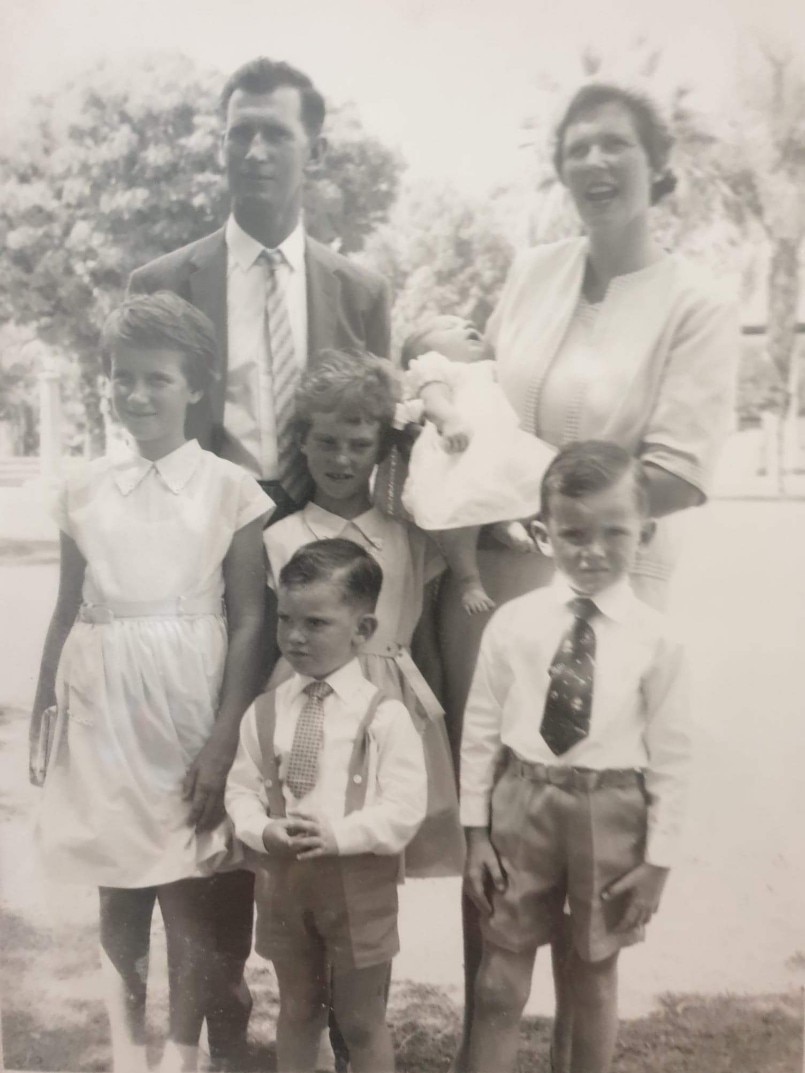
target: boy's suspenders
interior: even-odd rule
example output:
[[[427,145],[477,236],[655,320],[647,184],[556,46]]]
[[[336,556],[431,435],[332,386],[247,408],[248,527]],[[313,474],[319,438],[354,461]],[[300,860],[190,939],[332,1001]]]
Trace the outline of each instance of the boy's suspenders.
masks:
[[[261,768],[268,801],[269,815],[274,818],[286,816],[285,804],[274,747],[274,738],[276,722],[276,695],[274,690],[258,696],[255,700],[255,722],[261,757]],[[362,720],[357,732],[348,768],[348,779],[345,800],[345,815],[362,808],[366,797],[369,768],[369,730],[380,705],[387,697],[379,688],[371,699],[366,713]]]

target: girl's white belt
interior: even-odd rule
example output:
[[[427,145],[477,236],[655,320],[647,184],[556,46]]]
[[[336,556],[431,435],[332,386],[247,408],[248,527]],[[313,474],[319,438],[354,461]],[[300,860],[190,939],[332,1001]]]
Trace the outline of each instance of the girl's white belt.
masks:
[[[371,641],[361,649],[362,654],[383,656],[394,660],[397,664],[401,673],[408,683],[429,720],[438,720],[444,716],[444,710],[421,672],[415,663],[408,649],[396,643],[390,643],[384,644]]]
[[[181,596],[170,600],[134,602],[106,601],[102,604],[86,603],[81,605],[77,620],[85,623],[100,624],[110,623],[119,618],[164,617],[185,617],[203,615],[222,615],[224,611],[223,601],[220,596],[203,595],[190,597]]]

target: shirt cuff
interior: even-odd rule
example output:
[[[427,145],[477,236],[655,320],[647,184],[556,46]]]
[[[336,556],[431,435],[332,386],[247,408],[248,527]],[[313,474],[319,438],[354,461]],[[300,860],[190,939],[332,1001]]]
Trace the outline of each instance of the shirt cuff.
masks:
[[[337,851],[339,856],[355,855],[367,853],[380,853],[385,852],[377,847],[377,840],[372,837],[370,832],[365,825],[350,822],[350,816],[331,822],[331,829],[337,845]]]
[[[460,822],[463,827],[479,827],[488,828],[490,824],[490,797],[486,795],[474,795],[462,794],[460,801]]]
[[[242,819],[236,826],[236,832],[241,841],[254,850],[260,853],[266,852],[263,840],[263,834],[269,822],[264,814],[259,814]]]
[[[649,834],[645,856],[646,863],[663,868],[671,868],[677,864],[680,856],[680,839],[676,836],[657,831]]]

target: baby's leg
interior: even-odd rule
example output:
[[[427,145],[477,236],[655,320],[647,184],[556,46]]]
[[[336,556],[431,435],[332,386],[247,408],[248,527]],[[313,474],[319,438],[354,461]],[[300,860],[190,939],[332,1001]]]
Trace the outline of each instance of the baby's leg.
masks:
[[[437,538],[438,544],[444,555],[449,567],[459,584],[462,605],[469,615],[490,610],[495,606],[494,602],[488,595],[481,581],[476,554],[479,526],[439,531]]]
[[[523,553],[531,553],[538,550],[536,545],[525,524],[518,520],[494,523],[490,528],[492,535],[501,545]]]
[[[570,1068],[573,1073],[609,1073],[616,1041],[618,1026],[617,993],[617,974],[618,952],[603,961],[587,962],[581,959],[574,949],[569,956],[568,972],[573,998],[572,1055]]]
[[[110,1023],[114,1070],[118,1073],[145,1073],[147,1066],[145,1052],[145,1015],[151,921],[157,888],[122,889],[101,887],[99,891],[101,955],[105,994]]]
[[[390,961],[369,968],[333,971],[333,1004],[337,1021],[349,1049],[351,1070],[355,1073],[394,1073],[394,1058],[391,1037],[386,1021],[386,1014]]]
[[[536,949],[514,952],[485,943],[480,967],[476,978],[474,1016],[471,1030],[468,1065],[469,1073],[509,1073],[516,1068],[520,1020],[530,993]]]
[[[326,1026],[329,1001],[328,966],[323,952],[299,951],[298,955],[274,958],[272,962],[277,976],[280,995],[280,1008],[277,1023],[277,1066],[280,1073],[314,1073],[321,1035]]]

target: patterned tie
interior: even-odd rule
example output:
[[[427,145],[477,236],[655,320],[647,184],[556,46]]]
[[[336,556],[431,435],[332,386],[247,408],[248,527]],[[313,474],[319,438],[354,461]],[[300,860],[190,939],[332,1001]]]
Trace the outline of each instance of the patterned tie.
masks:
[[[296,446],[292,432],[292,424],[295,412],[295,392],[301,375],[295,356],[295,349],[289,316],[281,282],[282,266],[288,263],[280,250],[264,250],[261,255],[268,268],[266,295],[266,343],[271,365],[273,402],[277,442],[277,477],[283,488],[295,502],[301,503],[305,497],[309,479],[304,458]]]
[[[596,643],[595,634],[589,620],[598,610],[594,602],[588,598],[579,597],[571,600],[568,605],[574,616],[573,623],[561,640],[548,672],[551,679],[551,685],[546,700],[540,732],[554,755],[561,755],[588,735],[591,715]]]
[[[322,746],[324,713],[323,700],[334,691],[326,681],[313,680],[303,689],[308,698],[299,716],[296,726],[288,763],[286,778],[286,784],[296,798],[301,798],[312,790],[317,781],[320,751]]]

